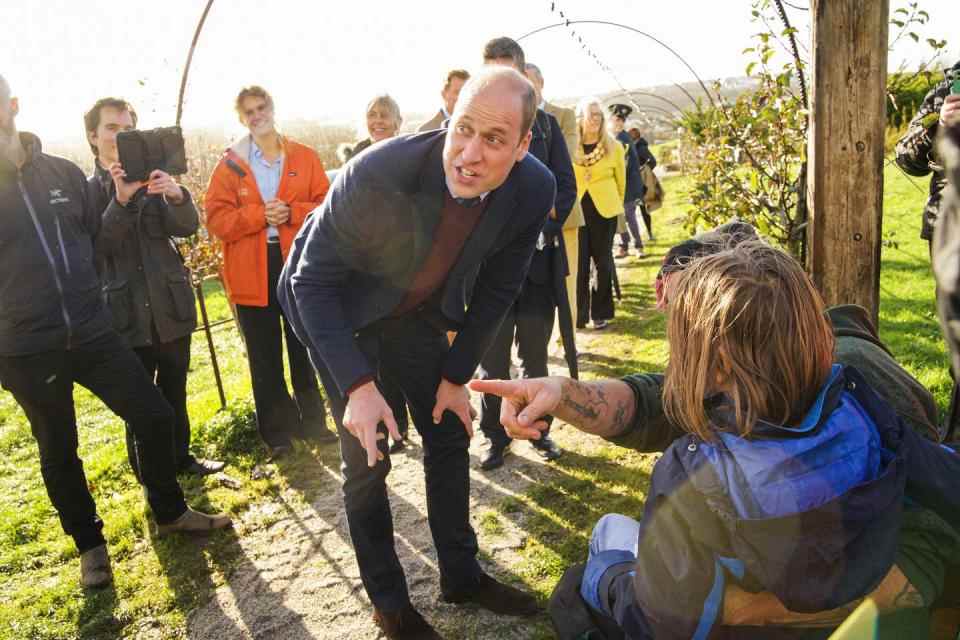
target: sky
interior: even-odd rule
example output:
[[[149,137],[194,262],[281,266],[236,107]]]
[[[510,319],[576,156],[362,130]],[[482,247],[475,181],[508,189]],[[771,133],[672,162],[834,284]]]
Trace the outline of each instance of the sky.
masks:
[[[672,0],[663,3],[638,0],[489,0],[461,5],[433,0],[337,2],[278,0],[215,0],[200,38],[190,71],[183,120],[184,128],[211,128],[235,135],[241,131],[232,110],[233,98],[242,86],[260,83],[275,96],[278,121],[298,119],[358,123],[369,98],[384,91],[394,96],[405,114],[432,115],[440,105],[439,93],[449,68],[478,68],[484,42],[504,34],[518,39],[530,31],[559,22],[559,10],[570,20],[613,20],[647,32],[676,49],[704,79],[743,75],[747,59],[742,53],[761,26],[750,20],[750,0]],[[51,141],[83,141],[82,114],[97,98],[112,95],[128,99],[139,112],[141,128],[173,124],[180,81],[190,42],[206,0],[118,1],[90,0],[0,0],[0,73],[8,79],[22,107],[17,126]],[[619,82],[630,88],[694,80],[688,70],[668,52],[650,40],[625,30],[598,25],[573,25],[574,30],[616,76],[602,70],[563,26],[520,39],[528,59],[543,69],[547,98],[610,92]],[[946,61],[960,60],[960,31],[951,39],[950,28],[960,24],[960,3],[956,0],[920,0],[933,19],[921,35],[949,39]],[[893,52],[889,67],[918,60],[925,50],[907,41]],[[809,39],[808,12],[789,10],[803,40]],[[892,9],[906,4],[906,0],[891,0]]]

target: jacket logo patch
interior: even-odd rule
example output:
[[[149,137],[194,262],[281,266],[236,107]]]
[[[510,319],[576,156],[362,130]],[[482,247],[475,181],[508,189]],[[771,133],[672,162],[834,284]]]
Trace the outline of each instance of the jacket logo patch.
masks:
[[[242,197],[246,197],[249,193],[248,189],[245,187],[241,187],[239,190],[239,195]]]
[[[289,177],[295,177],[297,176],[297,172],[295,171],[290,171],[288,174]]]
[[[49,192],[50,199],[49,203],[52,205],[66,203],[70,203],[70,198],[63,196],[63,189],[50,189]]]

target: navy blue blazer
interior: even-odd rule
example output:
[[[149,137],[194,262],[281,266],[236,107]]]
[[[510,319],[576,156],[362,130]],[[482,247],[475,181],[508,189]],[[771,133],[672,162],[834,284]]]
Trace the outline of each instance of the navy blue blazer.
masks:
[[[294,329],[315,362],[325,363],[342,394],[361,378],[376,374],[356,343],[354,333],[386,317],[401,303],[413,278],[428,255],[446,193],[442,154],[446,130],[396,137],[380,143],[354,158],[339,172],[324,201],[307,220],[295,240],[278,285],[278,299]],[[505,183],[488,195],[489,203],[447,277],[441,295],[441,311],[458,334],[443,363],[442,376],[451,382],[465,385],[488,348],[505,313],[520,292],[540,232],[555,198],[555,178],[541,162],[528,153],[511,171]]]
[[[639,160],[637,152],[632,139],[627,132],[623,131],[616,135],[617,140],[626,146],[627,155],[626,168],[626,179],[625,202],[636,200],[644,196],[645,189],[640,171],[641,164]]]

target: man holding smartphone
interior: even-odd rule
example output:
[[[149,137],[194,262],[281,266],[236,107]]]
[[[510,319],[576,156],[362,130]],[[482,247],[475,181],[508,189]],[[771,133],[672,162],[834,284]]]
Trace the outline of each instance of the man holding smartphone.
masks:
[[[102,214],[102,225],[96,243],[96,260],[103,287],[104,300],[110,310],[114,328],[133,349],[173,410],[176,416],[173,442],[177,471],[203,476],[221,471],[223,462],[195,458],[189,451],[190,426],[186,400],[186,388],[191,349],[191,335],[196,326],[196,306],[189,274],[171,239],[194,235],[199,225],[197,209],[188,191],[162,170],[154,170],[147,181],[127,181],[118,153],[117,134],[136,128],[137,114],[130,104],[118,98],[102,98],[84,116],[87,138],[96,161],[94,174],[88,179],[90,201]],[[140,466],[136,440],[129,424],[126,433],[128,457],[136,475],[140,479]],[[114,199],[122,208],[109,206]]]

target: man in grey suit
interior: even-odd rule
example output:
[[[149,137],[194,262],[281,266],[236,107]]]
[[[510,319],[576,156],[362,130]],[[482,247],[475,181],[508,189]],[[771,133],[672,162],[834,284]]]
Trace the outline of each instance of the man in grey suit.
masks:
[[[571,156],[579,143],[579,134],[574,110],[547,102],[543,97],[544,78],[539,67],[531,63],[525,63],[526,75],[535,88],[540,108],[558,120],[564,140]],[[562,230],[568,265],[568,272],[566,283],[571,314],[574,320],[577,316],[576,297],[578,261],[578,229],[585,224],[579,201],[575,200],[573,208],[565,222]]]
[[[454,110],[460,91],[470,76],[468,71],[461,69],[455,69],[448,72],[445,84],[441,94],[444,104],[434,117],[419,126],[416,132],[421,132],[439,129],[444,121],[450,118]]]

